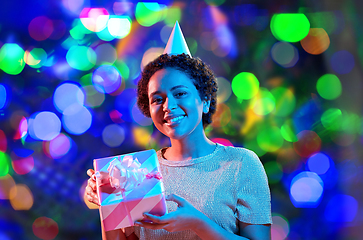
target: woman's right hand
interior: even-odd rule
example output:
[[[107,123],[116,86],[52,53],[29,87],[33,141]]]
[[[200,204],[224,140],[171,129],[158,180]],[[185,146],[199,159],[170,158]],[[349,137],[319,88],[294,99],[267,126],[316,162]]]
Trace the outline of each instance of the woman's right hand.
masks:
[[[88,180],[88,181],[85,192],[86,196],[88,201],[95,204],[99,206],[100,205],[99,202],[97,192],[96,182],[95,171],[92,169],[88,169],[87,174],[87,175],[91,177]]]

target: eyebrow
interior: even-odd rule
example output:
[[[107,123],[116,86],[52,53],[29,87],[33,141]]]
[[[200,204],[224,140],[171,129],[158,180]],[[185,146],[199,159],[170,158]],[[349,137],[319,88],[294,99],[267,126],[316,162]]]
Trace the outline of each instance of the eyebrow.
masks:
[[[173,87],[169,90],[172,91],[179,88],[189,88],[187,86],[183,85],[177,85]],[[151,95],[148,97],[153,97],[154,95],[162,93],[159,91],[155,91],[149,94]]]

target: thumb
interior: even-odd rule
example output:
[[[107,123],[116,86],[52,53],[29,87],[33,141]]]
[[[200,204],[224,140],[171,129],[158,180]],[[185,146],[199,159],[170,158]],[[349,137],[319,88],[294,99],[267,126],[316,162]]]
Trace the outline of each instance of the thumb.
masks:
[[[183,198],[174,194],[171,194],[167,196],[166,199],[168,201],[173,201],[177,203],[178,205],[182,207],[186,205],[188,202]]]

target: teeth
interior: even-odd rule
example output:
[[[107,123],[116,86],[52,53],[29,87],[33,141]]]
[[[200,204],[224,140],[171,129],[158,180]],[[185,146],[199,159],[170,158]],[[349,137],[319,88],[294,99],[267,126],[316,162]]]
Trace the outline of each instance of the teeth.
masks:
[[[183,118],[185,117],[183,116],[178,116],[180,117],[173,118],[168,121],[169,122],[171,123],[176,122],[182,119]]]

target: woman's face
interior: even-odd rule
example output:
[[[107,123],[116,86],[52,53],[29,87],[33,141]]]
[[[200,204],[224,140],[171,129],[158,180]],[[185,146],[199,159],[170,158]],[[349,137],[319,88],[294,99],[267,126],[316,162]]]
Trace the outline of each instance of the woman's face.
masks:
[[[156,128],[165,135],[172,139],[183,139],[186,137],[190,137],[197,136],[203,132],[202,115],[204,110],[206,111],[210,108],[201,99],[197,90],[192,80],[183,72],[172,68],[160,69],[150,78],[148,86],[148,93],[150,110],[150,114]]]

